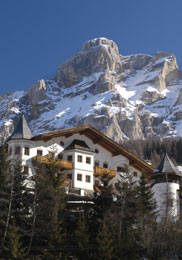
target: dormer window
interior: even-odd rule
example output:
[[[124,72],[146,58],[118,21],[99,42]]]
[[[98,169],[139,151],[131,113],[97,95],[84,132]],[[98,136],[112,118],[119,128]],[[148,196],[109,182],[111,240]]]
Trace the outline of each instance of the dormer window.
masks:
[[[21,146],[16,146],[15,149],[15,155],[20,155],[21,148],[19,147]]]
[[[25,147],[24,149],[24,153],[25,155],[29,155],[30,153],[30,148],[29,147]]]

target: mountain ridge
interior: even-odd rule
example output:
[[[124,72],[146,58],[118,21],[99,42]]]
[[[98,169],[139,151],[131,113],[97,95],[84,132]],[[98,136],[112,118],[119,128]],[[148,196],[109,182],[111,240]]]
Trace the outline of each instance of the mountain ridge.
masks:
[[[91,125],[119,143],[127,139],[136,139],[149,138],[159,136],[163,137],[182,136],[182,72],[179,70],[175,56],[165,52],[156,52],[154,56],[143,54],[135,54],[124,56],[119,53],[117,44],[113,41],[102,37],[91,40],[83,44],[81,51],[59,66],[57,73],[53,79],[43,79],[39,80],[32,86],[24,91],[16,91],[12,93],[6,93],[0,96],[0,114],[1,118],[0,123],[0,127],[1,135],[5,138],[9,136],[12,132],[18,116],[20,112],[24,112],[34,135],[63,128],[68,128],[80,125]]]

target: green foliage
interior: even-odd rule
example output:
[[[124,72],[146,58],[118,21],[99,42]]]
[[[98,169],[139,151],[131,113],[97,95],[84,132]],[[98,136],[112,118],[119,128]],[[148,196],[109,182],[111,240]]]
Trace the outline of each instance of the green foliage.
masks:
[[[114,249],[112,233],[106,224],[105,220],[104,222],[103,220],[103,224],[102,224],[97,236],[96,240],[97,242],[97,259],[100,260],[110,260],[114,259]]]
[[[148,223],[156,220],[156,214],[157,216],[156,207],[157,207],[156,202],[153,197],[153,193],[151,187],[151,185],[147,184],[146,178],[143,174],[140,178],[139,184],[137,187],[137,191],[136,195],[137,199],[137,219],[142,226],[142,228],[145,223]]]
[[[81,260],[88,259],[92,259],[91,255],[92,255],[91,249],[92,249],[91,245],[89,232],[88,227],[88,223],[86,223],[84,215],[81,215],[78,220],[77,225],[77,226],[74,233],[75,243],[75,251],[74,249],[73,254],[75,253],[77,258]]]
[[[43,259],[66,259],[66,252],[65,247],[66,243],[65,218],[66,196],[62,184],[64,180],[63,176],[59,173],[59,169],[56,164],[53,162],[47,165],[37,165],[37,172],[35,178],[36,205],[35,238],[33,242],[32,249],[32,253],[36,247],[36,252],[39,252],[40,255],[42,255]],[[41,249],[44,248],[44,250]]]
[[[123,144],[125,148],[132,152],[134,154],[138,156],[143,159],[151,161],[153,167],[157,167],[162,159],[167,152],[169,156],[174,162],[177,162],[177,164],[182,165],[182,158],[181,154],[182,146],[182,138],[168,138],[162,139],[156,138],[156,139],[136,140],[128,141]]]
[[[20,260],[23,259],[25,260],[25,248],[23,248],[22,238],[20,234],[19,229],[15,223],[14,219],[13,219],[10,224],[8,234],[5,241],[3,241],[3,250],[2,254],[3,260],[7,259],[9,260],[16,259]]]
[[[62,186],[64,182],[64,177],[55,163],[51,161],[48,165],[36,165],[36,174],[34,177],[34,182],[32,186],[28,185],[26,173],[22,170],[21,162],[14,163],[14,171],[12,172],[8,160],[8,156],[4,147],[0,152],[0,181],[0,232],[1,246],[0,259],[9,259],[46,260],[57,259],[70,260],[101,259],[106,260],[117,259],[128,260],[133,259],[137,260],[142,259],[181,259],[182,253],[181,247],[182,233],[182,226],[181,221],[174,223],[156,223],[155,219],[156,215],[155,204],[150,186],[146,184],[146,179],[142,175],[138,187],[127,175],[120,183],[116,185],[115,189],[117,200],[113,202],[113,190],[107,187],[108,180],[104,177],[105,186],[101,187],[101,194],[96,193],[92,198],[83,198],[92,202],[94,204],[85,204],[73,207],[67,204],[69,196],[65,194],[65,190]],[[142,154],[142,149],[145,148],[145,156],[154,160],[165,151],[171,150],[174,155],[180,157],[176,151],[181,148],[182,142],[172,140],[165,144],[158,140],[155,142],[148,141],[142,148],[138,143],[140,154]],[[5,228],[7,230],[6,235],[4,238]],[[78,196],[74,200],[79,200]],[[74,199],[70,196],[70,200]]]

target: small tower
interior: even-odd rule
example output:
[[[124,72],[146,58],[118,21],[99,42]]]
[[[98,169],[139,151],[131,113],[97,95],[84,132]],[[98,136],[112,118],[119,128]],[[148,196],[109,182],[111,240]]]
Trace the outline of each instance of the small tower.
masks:
[[[178,220],[179,216],[179,192],[181,179],[181,175],[180,173],[174,165],[167,154],[166,154],[163,159],[159,165],[153,172],[151,176],[151,180],[153,184],[153,185],[152,189],[154,193],[154,197],[157,203],[158,219],[158,221],[165,219],[172,221],[174,221]]]
[[[6,141],[8,145],[9,155],[10,153],[10,159],[14,160],[18,160],[22,162],[22,165],[26,166],[29,159],[30,159],[31,153],[31,149],[33,146],[33,142],[31,141],[32,135],[26,120],[24,114],[22,114],[12,134]],[[28,166],[25,168],[28,169]]]

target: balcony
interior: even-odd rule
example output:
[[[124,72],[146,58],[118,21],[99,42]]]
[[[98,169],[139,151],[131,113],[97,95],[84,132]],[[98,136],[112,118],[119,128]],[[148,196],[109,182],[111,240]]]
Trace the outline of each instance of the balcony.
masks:
[[[37,162],[41,163],[46,164],[54,163],[62,169],[71,170],[73,167],[73,163],[69,161],[60,159],[54,159],[43,156],[39,156],[41,155],[37,156],[36,156],[32,158],[33,162]]]
[[[110,178],[115,177],[116,175],[116,170],[108,169],[109,168],[104,168],[97,166],[95,166],[94,169],[94,175],[97,176],[105,176],[105,175],[109,177]]]
[[[70,179],[65,179],[63,182],[62,186],[72,188],[73,184],[72,186],[72,180]]]

